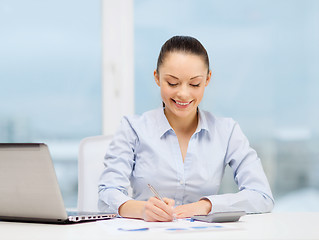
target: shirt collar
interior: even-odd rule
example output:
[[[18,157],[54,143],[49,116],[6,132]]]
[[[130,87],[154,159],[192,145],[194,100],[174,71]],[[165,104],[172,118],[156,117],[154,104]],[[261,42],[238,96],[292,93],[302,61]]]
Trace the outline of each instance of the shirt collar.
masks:
[[[203,111],[198,108],[199,123],[198,124],[197,128],[195,132],[196,133],[201,132],[199,131],[204,130],[208,132],[209,134],[209,128],[207,119],[205,114],[204,111]]]
[[[159,138],[163,137],[166,133],[173,130],[168,121],[165,115],[163,106],[157,110],[157,118]],[[202,131],[203,130],[207,131],[209,134],[209,129],[207,119],[204,112],[198,108],[199,120],[199,122],[196,130],[195,133],[198,133]]]
[[[164,111],[164,107],[160,107],[157,112],[157,120],[158,126],[159,132],[158,130],[159,136],[159,138],[163,137],[169,130],[173,131],[173,130],[168,121],[165,115]]]

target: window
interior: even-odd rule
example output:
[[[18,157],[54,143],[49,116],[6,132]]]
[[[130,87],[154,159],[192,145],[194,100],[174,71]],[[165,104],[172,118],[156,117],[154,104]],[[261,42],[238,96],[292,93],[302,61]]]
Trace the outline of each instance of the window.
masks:
[[[57,0],[42,1],[32,0],[28,1],[10,0],[3,0],[0,4],[0,121],[0,142],[44,142],[48,144],[53,159],[66,207],[76,207],[77,191],[77,164],[78,146],[81,139],[88,136],[98,135],[102,133],[101,80],[101,17],[99,0],[71,0],[67,1]]]

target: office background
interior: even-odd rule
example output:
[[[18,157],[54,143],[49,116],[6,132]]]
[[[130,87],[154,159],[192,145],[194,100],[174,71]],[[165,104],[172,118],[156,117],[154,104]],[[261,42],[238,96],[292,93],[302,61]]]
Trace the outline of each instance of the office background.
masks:
[[[274,193],[277,211],[318,211],[319,189],[319,113],[318,109],[319,97],[317,93],[319,89],[319,2],[315,0],[263,0],[259,1],[245,0],[241,1],[231,0],[224,1],[212,0],[134,0],[134,48],[135,112],[139,114],[161,105],[159,90],[153,79],[153,72],[161,45],[173,35],[191,35],[198,38],[208,50],[214,77],[206,91],[201,107],[219,116],[233,117],[237,121],[260,156]],[[75,207],[77,195],[77,155],[79,143],[84,137],[102,134],[102,79],[101,4],[100,0],[52,0],[44,1],[0,0],[0,142],[45,142],[49,145],[67,207]],[[221,192],[228,192],[236,189],[230,172],[227,170]]]

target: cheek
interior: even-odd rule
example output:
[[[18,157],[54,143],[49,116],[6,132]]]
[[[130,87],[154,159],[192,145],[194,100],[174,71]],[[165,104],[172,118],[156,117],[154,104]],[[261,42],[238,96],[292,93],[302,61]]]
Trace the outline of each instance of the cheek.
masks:
[[[173,94],[173,92],[170,88],[166,87],[161,87],[161,94],[162,98],[170,98]]]
[[[194,93],[198,99],[202,99],[204,94],[204,90],[206,89],[203,88],[201,89],[199,89]]]

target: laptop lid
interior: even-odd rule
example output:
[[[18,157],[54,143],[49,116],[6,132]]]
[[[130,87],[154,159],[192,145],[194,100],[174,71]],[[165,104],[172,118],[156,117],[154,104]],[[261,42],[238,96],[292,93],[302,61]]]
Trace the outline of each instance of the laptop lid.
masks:
[[[74,216],[69,217],[66,211],[56,176],[55,170],[52,161],[47,145],[40,143],[20,143],[14,144],[4,143],[0,143],[0,219],[7,220],[17,220],[43,222],[58,222],[62,223],[70,221],[75,221],[93,219],[93,217],[89,218],[86,217],[78,218]],[[101,214],[95,219],[102,219]],[[114,217],[114,214],[107,217]]]

